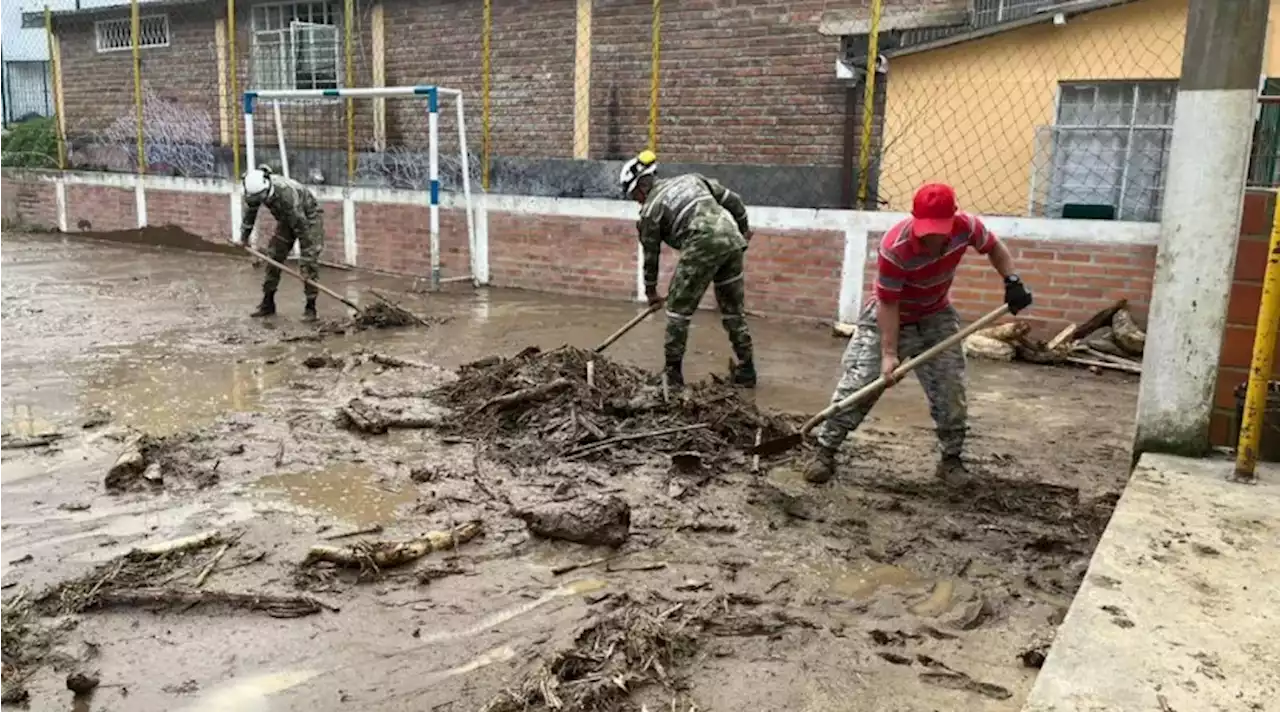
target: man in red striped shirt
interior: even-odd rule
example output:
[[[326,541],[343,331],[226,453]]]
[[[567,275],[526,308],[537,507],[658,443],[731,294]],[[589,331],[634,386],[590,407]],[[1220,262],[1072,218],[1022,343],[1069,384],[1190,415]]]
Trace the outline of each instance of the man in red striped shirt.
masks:
[[[957,210],[955,190],[944,184],[927,184],[916,193],[911,217],[899,222],[884,235],[878,252],[878,272],[873,299],[864,309],[842,359],[843,374],[831,401],[840,401],[883,375],[891,383],[901,357],[912,358],[958,332],[959,319],[948,298],[957,267],[969,247],[987,256],[1004,281],[1006,302],[1014,314],[1032,304],[1031,295],[1015,273],[1011,253],[978,217]],[[928,399],[942,451],[937,475],[947,479],[964,473],[961,457],[966,431],[965,362],[960,344],[915,370]],[[815,483],[828,482],[834,474],[837,452],[848,434],[858,427],[877,399],[873,398],[826,421],[818,431],[818,454],[805,470],[806,480]]]

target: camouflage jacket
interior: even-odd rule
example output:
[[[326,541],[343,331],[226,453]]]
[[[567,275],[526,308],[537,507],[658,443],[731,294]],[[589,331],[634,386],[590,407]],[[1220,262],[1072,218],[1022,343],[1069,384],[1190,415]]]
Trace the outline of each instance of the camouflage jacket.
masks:
[[[286,231],[299,238],[306,236],[311,227],[317,224],[321,214],[321,209],[315,197],[307,187],[297,181],[283,176],[272,174],[270,178],[273,188],[270,196],[261,204],[246,200],[244,206],[241,227],[241,241],[246,241],[252,232],[260,206],[265,205],[278,224],[280,231]]]
[[[647,287],[656,285],[658,280],[660,250],[663,242],[677,250],[683,249],[691,240],[722,239],[726,241],[725,249],[744,249],[749,226],[746,208],[740,197],[717,181],[698,174],[687,174],[656,181],[641,209],[637,226],[643,251],[643,270],[644,282]],[[706,234],[707,227],[730,217],[737,227],[735,235]],[[731,225],[727,232],[734,232]]]

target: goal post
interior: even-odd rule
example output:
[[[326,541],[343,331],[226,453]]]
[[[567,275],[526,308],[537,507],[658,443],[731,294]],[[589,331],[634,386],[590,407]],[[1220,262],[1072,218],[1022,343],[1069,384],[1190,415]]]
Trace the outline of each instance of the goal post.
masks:
[[[471,182],[472,162],[469,149],[462,91],[434,86],[401,86],[322,89],[263,89],[243,92],[243,102],[246,167],[258,166],[265,147],[284,175],[289,176],[291,166],[302,184],[320,183],[351,187],[388,188],[422,192],[422,202],[428,208],[429,266],[431,285],[437,288],[444,282],[479,281],[484,257],[477,254],[476,219]],[[469,257],[466,275],[442,275],[441,218],[442,193],[453,192],[452,201],[465,215],[466,243]],[[271,110],[264,118],[273,126],[255,126],[255,116],[266,106]],[[441,169],[442,159],[448,166],[449,186],[442,182]],[[316,165],[333,168],[332,173],[343,174],[338,182]],[[309,166],[297,165],[300,152],[309,157]],[[451,122],[456,124],[456,136],[441,127]],[[425,134],[413,131],[425,121]],[[353,220],[348,219],[344,228],[351,229]],[[359,104],[360,111],[348,107]]]

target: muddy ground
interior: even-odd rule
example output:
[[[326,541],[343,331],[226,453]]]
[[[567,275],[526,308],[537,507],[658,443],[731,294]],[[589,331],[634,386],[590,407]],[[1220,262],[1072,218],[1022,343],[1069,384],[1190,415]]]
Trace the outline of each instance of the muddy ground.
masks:
[[[473,408],[514,381],[456,380],[459,366],[493,355],[574,362],[562,345],[590,348],[636,312],[630,305],[471,288],[405,298],[416,313],[449,320],[432,327],[324,335],[300,322],[301,290],[286,279],[279,317],[267,323],[248,320],[261,276],[247,261],[226,256],[6,231],[3,255],[3,426],[10,441],[57,432],[52,446],[3,451],[3,567],[6,683],[23,679],[30,710],[68,709],[67,673],[91,672],[101,684],[74,704],[84,710],[445,710],[564,709],[1017,710],[1034,680],[1036,657],[1068,606],[1127,471],[1136,378],[1032,366],[972,364],[971,481],[947,485],[933,479],[933,436],[923,395],[913,381],[889,393],[848,447],[837,483],[816,489],[801,481],[791,458],[754,463],[742,453],[754,424],[781,427],[769,411],[804,413],[825,405],[843,344],[822,328],[755,319],[762,385],[753,395],[709,386],[692,405],[665,403],[646,377],[660,360],[661,322],[646,323],[613,347],[593,375],[626,391],[630,406],[585,391],[575,367],[566,391],[533,406]],[[615,497],[630,506],[629,540],[617,549],[531,536],[527,510]],[[303,563],[312,547],[414,539],[429,531],[458,533],[478,521],[481,535],[405,565],[376,567],[373,548],[353,551],[357,569]],[[687,369],[692,380],[725,371],[728,349],[713,315],[698,316]],[[693,424],[728,407],[736,416],[668,439],[586,449],[598,436]],[[363,304],[368,285],[404,295],[411,283],[328,269],[322,279]],[[154,462],[105,488],[106,473],[141,432],[163,439],[145,454]],[[355,399],[393,423],[384,434],[360,433],[340,414]],[[208,530],[220,536],[191,550],[154,556],[128,552]],[[293,607],[243,599],[194,606],[198,595],[290,596]],[[345,311],[329,300],[320,315],[338,323]],[[377,534],[329,539],[378,526]]]

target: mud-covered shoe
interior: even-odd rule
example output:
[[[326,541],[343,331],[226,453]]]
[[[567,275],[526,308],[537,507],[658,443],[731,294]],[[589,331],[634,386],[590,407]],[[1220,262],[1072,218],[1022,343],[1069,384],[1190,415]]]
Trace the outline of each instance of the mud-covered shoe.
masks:
[[[732,383],[734,385],[746,388],[754,388],[757,384],[757,374],[753,361],[744,361],[734,366],[732,373]]]
[[[820,446],[815,453],[814,458],[806,466],[803,472],[804,479],[813,484],[822,484],[831,480],[835,473],[836,465],[836,450]]]
[[[316,301],[315,297],[311,297],[306,300],[303,315],[303,320],[309,322],[318,320],[317,314]]]
[[[271,316],[276,314],[276,307],[273,293],[264,293],[262,300],[255,311],[250,316],[257,318]]]
[[[952,484],[962,483],[968,479],[969,473],[963,462],[962,458],[957,455],[944,455],[939,461],[935,472],[935,476],[947,483]]]

